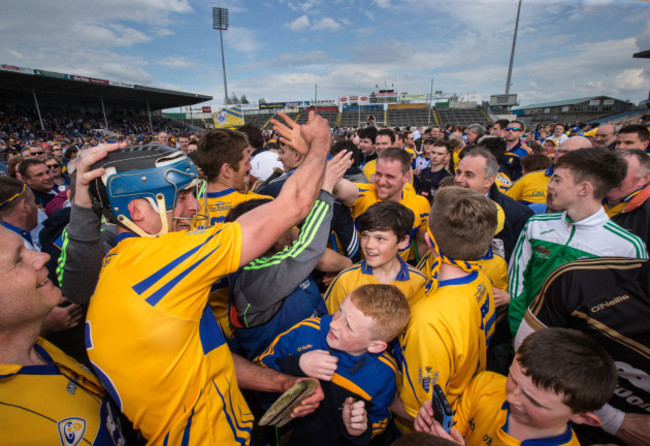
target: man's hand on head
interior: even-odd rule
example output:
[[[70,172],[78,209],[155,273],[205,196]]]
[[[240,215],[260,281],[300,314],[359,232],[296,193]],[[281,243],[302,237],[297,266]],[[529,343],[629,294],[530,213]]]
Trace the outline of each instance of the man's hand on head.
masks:
[[[100,168],[92,170],[92,165],[97,162],[106,157],[109,152],[127,147],[127,142],[121,142],[123,143],[104,144],[93,147],[83,151],[79,155],[80,161],[77,162],[76,169],[76,173],[75,194],[74,203],[81,207],[92,208],[92,201],[88,191],[88,187],[91,182],[104,174],[104,168]]]

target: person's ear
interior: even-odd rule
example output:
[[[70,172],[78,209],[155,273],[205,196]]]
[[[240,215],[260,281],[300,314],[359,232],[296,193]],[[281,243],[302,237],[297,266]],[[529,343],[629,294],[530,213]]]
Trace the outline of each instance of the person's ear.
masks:
[[[409,235],[405,235],[402,240],[399,241],[397,245],[399,250],[402,251],[406,249],[409,245],[410,243],[410,239]],[[428,238],[428,233],[427,236]]]
[[[221,166],[220,170],[220,174],[223,178],[228,179],[230,178],[232,169],[229,163],[225,163]]]
[[[587,181],[584,181],[579,184],[579,194],[583,196],[588,196],[592,194],[593,194],[594,189],[592,184]]]
[[[128,209],[130,217],[130,220],[134,222],[138,222],[142,220],[144,214],[142,207],[144,205],[148,205],[145,199],[135,199],[130,201],[128,205]]]
[[[376,354],[380,353],[386,350],[388,344],[384,341],[377,340],[373,341],[372,341],[367,350],[371,353]]]
[[[576,424],[582,424],[590,426],[598,427],[602,424],[600,419],[597,415],[592,412],[586,412],[584,413],[576,414],[571,417],[570,421]]]
[[[433,244],[430,238],[428,231],[425,234],[425,240],[428,247],[431,248],[433,247]]]

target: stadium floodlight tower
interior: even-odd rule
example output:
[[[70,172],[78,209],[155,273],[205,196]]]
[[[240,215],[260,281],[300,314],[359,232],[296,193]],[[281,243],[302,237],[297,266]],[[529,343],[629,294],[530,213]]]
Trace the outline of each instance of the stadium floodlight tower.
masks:
[[[227,30],[229,26],[228,9],[219,7],[212,7],[213,15],[213,29],[219,30],[221,47],[222,64],[223,72],[224,90],[225,100],[225,104],[229,104],[229,98],[227,90],[226,70],[225,65],[225,59],[223,46],[223,42],[222,31]]]

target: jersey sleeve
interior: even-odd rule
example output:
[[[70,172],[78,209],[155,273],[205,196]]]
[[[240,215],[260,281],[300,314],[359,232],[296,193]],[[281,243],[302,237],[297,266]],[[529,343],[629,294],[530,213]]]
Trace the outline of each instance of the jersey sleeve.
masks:
[[[88,302],[96,286],[102,264],[102,259],[105,255],[101,231],[101,222],[93,210],[73,204],[70,216],[70,222],[64,231],[62,250],[59,260],[57,271],[58,277],[64,296],[76,304],[84,304]]]
[[[338,309],[340,305],[350,291],[346,277],[349,269],[346,269],[337,275],[328,288],[323,297],[329,314],[334,314]]]
[[[316,318],[309,318],[300,322],[285,332],[278,335],[264,352],[252,360],[256,364],[277,370],[282,370],[277,361],[290,355],[303,353],[308,350],[302,348],[311,339],[320,332],[320,319]]]
[[[516,334],[520,322],[527,308],[524,284],[524,274],[527,266],[532,254],[532,247],[529,238],[529,226],[530,222],[527,222],[520,234],[511,259],[508,271],[509,278],[509,282],[508,286],[511,297],[511,301],[508,310],[508,317],[511,333]]]
[[[368,411],[368,425],[371,431],[372,438],[383,432],[392,416],[391,412],[389,408],[395,398],[397,393],[396,380],[396,373],[392,369],[388,369],[384,372],[386,385],[380,393],[373,398]]]
[[[359,249],[360,245],[358,236],[351,213],[349,208],[343,205],[339,202],[335,200],[333,207],[333,216],[331,225],[331,229],[336,235],[341,245],[340,254],[344,255],[356,261],[359,257]]]
[[[267,258],[259,258],[244,266],[233,285],[233,294],[238,310],[247,317],[249,324],[254,325],[266,322],[277,310],[277,306],[302,282],[308,277],[324,253],[328,238],[331,219],[334,196],[322,190],[319,197],[302,226],[298,240],[291,246]]]

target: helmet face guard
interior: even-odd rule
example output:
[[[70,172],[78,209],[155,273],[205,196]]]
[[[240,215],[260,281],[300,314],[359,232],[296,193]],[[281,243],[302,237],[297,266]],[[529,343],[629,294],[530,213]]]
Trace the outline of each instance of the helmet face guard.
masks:
[[[197,188],[199,184],[197,171],[192,161],[179,151],[170,147],[157,145],[131,147],[108,153],[107,157],[91,167],[94,168],[104,167],[105,173],[91,183],[90,188],[94,208],[100,212],[111,222],[125,227],[141,236],[159,236],[169,231],[166,212],[173,212],[177,204],[179,193],[192,187]],[[137,198],[145,198],[156,208],[160,216],[162,228],[158,234],[148,234],[131,221],[128,206],[130,202]],[[199,219],[198,213],[192,219]]]

